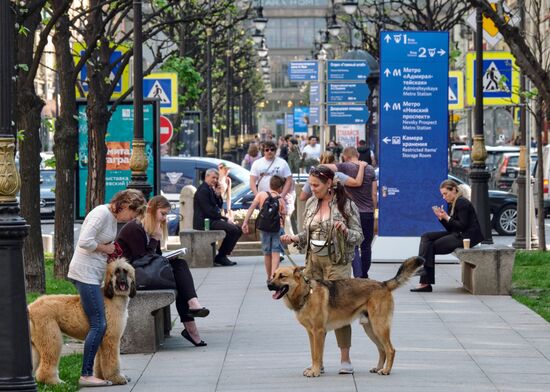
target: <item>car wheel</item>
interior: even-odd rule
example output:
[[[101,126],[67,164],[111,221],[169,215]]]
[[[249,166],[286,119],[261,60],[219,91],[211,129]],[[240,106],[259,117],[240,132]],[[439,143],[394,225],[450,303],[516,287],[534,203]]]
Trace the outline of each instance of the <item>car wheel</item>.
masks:
[[[516,234],[517,226],[517,209],[515,205],[508,205],[501,209],[496,215],[494,219],[494,228],[500,235],[504,235],[511,236]]]

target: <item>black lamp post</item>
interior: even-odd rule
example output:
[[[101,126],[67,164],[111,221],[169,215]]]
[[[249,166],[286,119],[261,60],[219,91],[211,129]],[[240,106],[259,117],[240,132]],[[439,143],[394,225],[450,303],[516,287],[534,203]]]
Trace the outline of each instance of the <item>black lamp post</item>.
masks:
[[[200,154],[212,157],[216,155],[216,149],[214,143],[212,123],[213,125],[212,94],[212,38],[213,30],[209,22],[206,31],[206,62],[207,66],[206,69],[206,97],[207,101],[206,106],[207,106],[205,120],[204,124],[205,130],[202,134],[206,134],[206,145],[203,152],[202,150]],[[210,11],[211,2],[207,0],[209,11]],[[201,140],[201,146],[204,144]],[[219,139],[217,143],[221,143]]]
[[[470,176],[472,184],[472,203],[475,207],[483,235],[485,239],[482,243],[489,244],[493,244],[491,229],[488,192],[488,181],[490,176],[485,163],[487,155],[484,138],[483,109],[483,36],[482,11],[479,6],[476,10],[476,49],[475,88],[476,92],[475,115],[475,129],[474,140],[471,157],[473,161]]]
[[[142,31],[142,0],[133,0],[134,23],[133,27],[134,39],[133,59],[134,71],[134,84],[133,88],[134,100],[134,124],[133,131],[132,152],[130,160],[131,176],[131,180],[127,187],[130,189],[136,189],[141,191],[148,200],[152,190],[152,186],[147,183],[147,174],[148,160],[145,151],[145,146],[143,124],[143,65],[142,46],[143,42]]]
[[[19,214],[20,210],[16,195],[20,188],[21,182],[15,163],[16,132],[13,121],[15,64],[14,57],[15,29],[14,16],[10,0],[1,0],[0,5],[0,179],[0,259],[2,271],[0,275],[0,307],[3,313],[0,319],[0,391],[36,391],[36,385],[33,376],[25,291],[25,286],[22,251],[23,243],[28,233],[29,226]]]

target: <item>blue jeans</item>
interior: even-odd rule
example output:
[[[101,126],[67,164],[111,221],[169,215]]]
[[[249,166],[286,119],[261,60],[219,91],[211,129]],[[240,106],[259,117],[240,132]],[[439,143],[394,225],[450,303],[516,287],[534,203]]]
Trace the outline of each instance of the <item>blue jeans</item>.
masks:
[[[360,246],[361,251],[360,256],[357,247],[355,249],[355,256],[352,265],[353,267],[354,277],[368,278],[368,274],[371,264],[372,249],[371,248],[374,235],[374,213],[368,212],[360,212],[360,221],[364,238],[364,239]]]
[[[80,295],[81,303],[88,320],[90,328],[85,340],[84,345],[83,362],[81,376],[93,376],[94,359],[101,343],[106,330],[106,323],[103,293],[99,285],[88,284],[77,281],[73,281]]]

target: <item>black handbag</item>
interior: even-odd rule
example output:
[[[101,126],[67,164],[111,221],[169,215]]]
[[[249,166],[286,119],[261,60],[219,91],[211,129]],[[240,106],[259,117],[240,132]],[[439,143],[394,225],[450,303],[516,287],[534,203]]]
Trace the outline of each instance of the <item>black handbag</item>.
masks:
[[[176,286],[172,268],[168,259],[162,255],[156,254],[149,254],[135,260],[131,263],[135,270],[136,282],[136,286],[138,290],[172,289],[176,289]]]

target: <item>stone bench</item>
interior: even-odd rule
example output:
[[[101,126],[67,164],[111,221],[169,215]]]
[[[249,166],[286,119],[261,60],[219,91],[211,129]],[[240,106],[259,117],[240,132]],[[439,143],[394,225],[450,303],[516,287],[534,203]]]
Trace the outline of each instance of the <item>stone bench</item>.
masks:
[[[180,232],[180,246],[187,249],[187,253],[184,257],[190,268],[203,267],[213,267],[214,263],[214,259],[216,251],[215,247],[216,241],[223,240],[225,237],[225,231],[221,230],[211,230],[207,231],[195,230],[184,230]]]
[[[137,292],[136,296],[129,301],[128,310],[128,318],[125,330],[121,340],[121,346],[120,350],[123,354],[146,353],[155,353],[164,340],[165,336],[169,336],[171,328],[170,304],[174,302],[177,294],[177,290],[146,290]]]
[[[462,277],[463,287],[474,295],[509,295],[511,289],[512,275],[515,257],[515,249],[500,246],[488,245],[479,245],[470,249],[465,249],[459,248],[452,253],[461,261]]]

